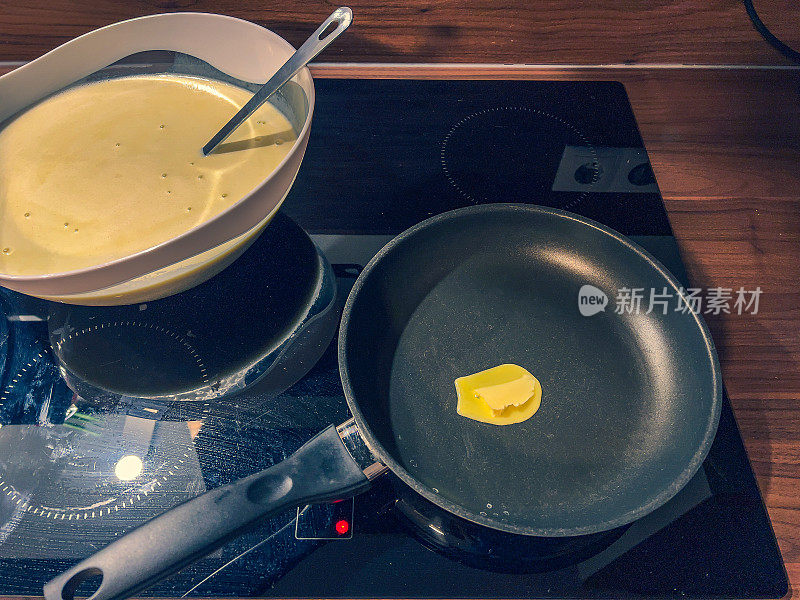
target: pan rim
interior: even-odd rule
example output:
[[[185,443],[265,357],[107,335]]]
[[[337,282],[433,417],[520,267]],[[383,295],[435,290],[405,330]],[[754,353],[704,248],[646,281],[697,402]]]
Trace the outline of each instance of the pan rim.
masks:
[[[400,233],[387,243],[367,264],[359,275],[349,294],[342,312],[337,349],[339,372],[347,404],[362,437],[370,451],[407,485],[440,508],[467,520],[499,531],[535,537],[571,537],[602,532],[626,525],[652,512],[675,496],[695,475],[707,456],[716,435],[722,407],[722,385],[721,371],[714,343],[707,325],[701,315],[690,310],[687,314],[692,316],[704,342],[713,380],[713,396],[710,412],[701,443],[678,477],[643,504],[614,518],[584,526],[557,528],[540,528],[516,525],[478,514],[440,496],[432,488],[421,483],[391,456],[374,436],[358,405],[351,384],[346,355],[348,333],[353,305],[370,274],[386,255],[420,231],[441,222],[475,214],[494,212],[522,212],[543,214],[569,220],[598,231],[628,249],[655,269],[676,292],[682,287],[670,271],[646,250],[620,233],[596,221],[564,210],[531,204],[507,203],[493,203],[476,205],[444,212],[422,221]]]

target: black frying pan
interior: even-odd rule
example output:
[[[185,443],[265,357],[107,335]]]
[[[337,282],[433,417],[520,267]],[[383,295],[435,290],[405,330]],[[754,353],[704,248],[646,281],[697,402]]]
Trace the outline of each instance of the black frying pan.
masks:
[[[125,598],[207,553],[264,518],[291,507],[357,494],[367,488],[371,479],[389,469],[413,489],[446,510],[487,527],[528,536],[575,536],[616,528],[649,513],[675,495],[699,468],[714,438],[721,405],[721,377],[711,338],[702,319],[690,312],[655,310],[616,314],[613,300],[620,288],[637,288],[679,294],[679,283],[647,253],[610,229],[570,213],[533,206],[483,205],[438,215],[395,237],[368,265],[354,286],[344,310],[339,341],[339,363],[345,395],[354,419],[337,428],[329,427],[285,461],[255,475],[199,496],[148,522],[45,585],[47,600],[69,600],[82,579],[102,573],[104,579],[93,599]],[[543,388],[542,407],[525,423],[500,427],[472,421],[456,414],[455,378],[506,362],[521,364],[539,378]],[[612,299],[604,312],[584,317],[578,310],[578,290],[589,283]]]

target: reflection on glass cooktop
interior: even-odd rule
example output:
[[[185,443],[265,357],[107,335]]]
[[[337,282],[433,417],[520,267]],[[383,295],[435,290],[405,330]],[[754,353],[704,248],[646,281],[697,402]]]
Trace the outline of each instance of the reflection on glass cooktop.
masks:
[[[212,394],[199,402],[176,401],[167,394],[131,393],[131,382],[157,388],[176,384],[149,363],[131,359],[160,343],[156,355],[173,360],[172,371],[204,381],[196,361],[188,360],[214,298],[231,296],[248,305],[217,310],[210,340],[203,337],[203,354],[214,353],[214,340],[233,355],[241,332],[274,331],[266,304],[249,301],[264,294],[264,247],[257,244],[203,290],[169,299],[169,306],[181,312],[179,337],[142,332],[95,338],[113,344],[113,355],[94,345],[97,358],[66,371],[53,349],[56,307],[0,290],[0,411],[0,595],[39,595],[43,582],[141,522],[194,495],[275,464],[328,424],[342,422],[349,417],[339,381],[335,345],[323,326],[314,334],[319,347],[310,354],[296,353],[280,365],[307,363],[276,385],[273,370],[260,382],[247,381],[232,395]],[[613,82],[362,81],[320,80],[311,139],[302,170],[282,210],[307,231],[332,266],[337,296],[324,303],[335,315],[362,267],[395,234],[432,214],[475,203],[505,201],[547,204],[587,215],[632,236],[685,282],[685,271],[623,87]],[[372,490],[351,502],[309,507],[277,516],[144,594],[156,596],[233,596],[361,598],[388,597],[414,598],[781,597],[787,584],[777,546],[727,398],[717,437],[702,470],[671,502],[642,520],[600,538],[547,546],[509,537],[496,540],[467,524],[445,518],[389,476],[378,480]],[[92,394],[76,395],[76,374],[93,372]],[[71,316],[94,326],[112,311],[95,310]],[[112,389],[120,372],[126,377],[125,393],[96,393],[104,385]],[[127,307],[144,318],[159,314],[158,305]],[[281,218],[264,235],[275,234],[292,222]],[[286,256],[296,255],[298,246],[287,244]]]

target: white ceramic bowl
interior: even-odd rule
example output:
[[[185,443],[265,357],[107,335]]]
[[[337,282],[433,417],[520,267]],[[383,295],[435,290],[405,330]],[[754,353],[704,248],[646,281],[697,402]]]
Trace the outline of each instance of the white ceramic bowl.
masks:
[[[127,304],[161,298],[192,287],[213,276],[238,257],[260,233],[280,206],[294,182],[307,146],[315,99],[314,87],[309,70],[305,67],[292,80],[302,92],[286,96],[286,108],[295,114],[286,116],[296,124],[298,137],[291,150],[275,170],[244,198],[210,220],[168,241],[126,257],[80,270],[36,276],[13,276],[0,273],[0,285],[30,295],[68,303],[100,305]],[[277,34],[247,21],[221,15],[198,13],[173,13],[148,16],[121,22],[87,33],[0,78],[0,122],[49,95],[128,56],[150,50],[167,50],[190,55],[238,80],[262,85],[294,53],[294,48]]]

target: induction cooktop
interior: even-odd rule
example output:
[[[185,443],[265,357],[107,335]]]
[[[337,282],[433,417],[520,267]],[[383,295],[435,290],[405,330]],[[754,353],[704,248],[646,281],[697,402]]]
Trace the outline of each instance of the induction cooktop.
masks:
[[[301,171],[271,235],[300,225],[333,267],[339,307],[363,266],[394,235],[427,217],[455,208],[486,202],[534,203],[566,209],[593,218],[629,236],[652,253],[688,287],[689,282],[623,85],[613,82],[318,80],[316,110],[308,149]],[[448,518],[390,476],[379,479],[370,491],[350,501],[306,507],[282,514],[142,594],[161,597],[404,598],[782,597],[788,585],[780,554],[727,397],[716,438],[702,469],[673,500],[639,521],[603,536],[556,544],[509,535],[496,537],[471,524]],[[183,500],[276,463],[326,426],[349,418],[336,364],[335,336],[319,337],[321,357],[303,377],[286,379],[287,390],[255,383],[196,402],[128,396],[81,398],[54,358],[48,321],[61,308],[3,290],[0,298],[0,490],[0,595],[39,595],[44,582],[128,530]],[[193,334],[210,331],[222,341],[231,332],[270,330],[270,313],[253,309],[265,292],[257,277],[270,246],[260,240],[222,274],[194,291],[158,301],[161,312],[182,315],[180,334],[157,324],[137,326],[153,306],[133,305],[114,336],[116,352],[106,365],[101,350],[91,366],[113,384],[119,363],[148,380],[159,381],[221,361],[213,343],[198,344]],[[137,362],[158,344],[171,369]],[[212,310],[197,297],[226,294],[225,310]],[[218,347],[236,348],[228,338]]]

